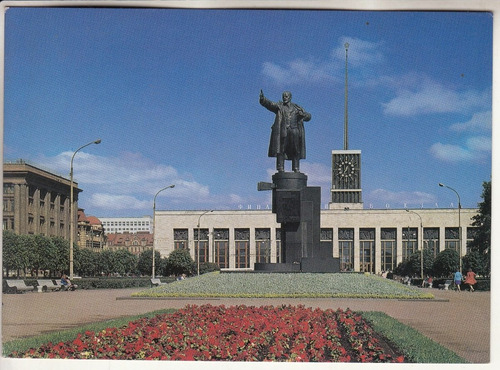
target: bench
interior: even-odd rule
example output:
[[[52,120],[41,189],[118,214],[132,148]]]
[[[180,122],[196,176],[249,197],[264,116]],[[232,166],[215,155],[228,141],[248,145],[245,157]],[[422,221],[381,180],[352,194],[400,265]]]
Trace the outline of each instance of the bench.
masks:
[[[54,284],[53,280],[49,279],[39,279],[38,281],[37,279],[38,287],[38,291],[57,291],[61,289],[61,287],[56,284]]]
[[[25,280],[4,280],[6,286],[5,287],[5,292],[8,293],[23,293],[27,291],[31,291],[34,290],[34,286],[27,286],[24,281]]]
[[[441,289],[445,290],[449,290],[449,286],[452,284],[452,280],[446,280],[444,284],[439,284],[438,288]]]
[[[167,285],[167,283],[162,283],[159,278],[152,278],[151,281],[151,286],[155,286],[154,287],[163,285]]]

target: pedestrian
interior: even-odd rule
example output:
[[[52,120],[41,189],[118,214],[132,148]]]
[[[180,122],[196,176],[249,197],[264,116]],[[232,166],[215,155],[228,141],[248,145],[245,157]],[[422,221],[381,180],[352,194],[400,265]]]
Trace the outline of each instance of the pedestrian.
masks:
[[[78,285],[73,284],[67,276],[68,275],[64,274],[61,277],[61,284],[63,288],[63,290],[69,290],[73,291],[76,290],[77,286]]]
[[[454,280],[455,284],[457,287],[457,291],[461,292],[460,284],[461,286],[462,278],[463,278],[461,272],[458,270],[457,270],[454,275]]]
[[[475,278],[476,274],[473,272],[471,268],[469,268],[465,279],[465,284],[468,284],[470,288],[470,292],[472,292],[474,291],[473,284],[474,286],[477,282]]]

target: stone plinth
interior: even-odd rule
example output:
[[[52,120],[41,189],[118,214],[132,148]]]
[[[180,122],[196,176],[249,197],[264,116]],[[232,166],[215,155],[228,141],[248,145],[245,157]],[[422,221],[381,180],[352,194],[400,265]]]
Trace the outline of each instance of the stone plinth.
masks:
[[[321,248],[320,237],[320,223],[321,187],[307,187],[307,176],[299,172],[278,172],[272,176],[273,183],[266,186],[259,185],[259,190],[273,190],[272,203],[272,210],[276,215],[277,222],[281,224],[281,248],[280,263],[276,264],[261,263],[255,264],[255,271],[290,272],[339,272],[339,259],[333,259],[331,248]]]

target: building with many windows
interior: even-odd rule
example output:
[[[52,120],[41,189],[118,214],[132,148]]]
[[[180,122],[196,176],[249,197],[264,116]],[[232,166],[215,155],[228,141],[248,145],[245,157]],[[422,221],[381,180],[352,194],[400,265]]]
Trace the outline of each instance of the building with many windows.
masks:
[[[473,209],[461,209],[461,238],[459,233],[457,209],[420,209],[407,211],[403,209],[325,209],[321,211],[321,244],[329,246],[333,257],[339,257],[342,271],[363,271],[375,273],[393,270],[401,262],[422,248],[430,250],[436,255],[441,251],[448,248],[458,250],[460,241],[462,246],[462,256],[467,253],[467,242],[473,238],[474,230],[471,218],[478,213]],[[252,270],[256,262],[279,262],[279,252],[281,247],[280,226],[276,221],[276,215],[269,210],[236,210],[234,211],[216,211],[205,213],[207,211],[156,211],[156,224],[155,247],[164,257],[177,248],[189,248],[193,259],[197,262],[199,250],[200,262],[215,262],[223,269],[238,270]],[[196,228],[200,218],[200,229]]]
[[[106,234],[119,233],[123,233],[127,232],[130,233],[145,232],[152,233],[153,222],[151,216],[145,216],[141,217],[101,217],[100,219],[102,223],[105,230]]]
[[[475,229],[472,225],[472,217],[478,213],[476,209],[439,208],[403,209],[363,209],[361,182],[361,150],[334,150],[332,154],[332,183],[330,204],[320,214],[320,238],[321,248],[329,248],[332,257],[340,259],[340,268],[344,271],[359,271],[375,273],[393,270],[413,253],[422,249],[431,251],[435,255],[448,248],[457,250],[463,257],[467,252],[467,244],[473,237]],[[217,263],[222,269],[239,270],[253,270],[255,263],[279,263],[281,240],[280,226],[271,210],[199,211],[165,211],[155,212],[155,249],[165,256],[175,249],[188,248],[194,261]]]
[[[76,241],[78,246],[81,248],[86,248],[95,251],[99,252],[103,250],[106,246],[106,238],[101,221],[97,217],[93,216],[86,216],[84,209],[79,208],[78,213],[78,218],[77,231],[78,237]]]
[[[140,231],[136,233],[123,232],[125,233],[119,233],[107,234],[107,249],[114,251],[122,249],[128,250],[130,252],[135,255],[139,255],[143,252],[149,249],[153,249],[153,234],[148,232]]]
[[[3,230],[11,230],[18,234],[37,234],[49,236],[58,236],[70,240],[70,180],[19,160],[15,162],[3,164]],[[74,183],[74,216],[75,223],[77,218],[78,200],[78,195],[82,190],[78,188],[78,184]],[[76,229],[74,237],[76,238]]]

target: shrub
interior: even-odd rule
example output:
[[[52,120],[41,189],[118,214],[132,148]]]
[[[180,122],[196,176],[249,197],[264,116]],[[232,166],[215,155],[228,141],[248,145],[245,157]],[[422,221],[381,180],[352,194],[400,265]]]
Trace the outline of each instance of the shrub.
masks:
[[[205,262],[200,264],[200,274],[204,274],[206,273],[220,271],[220,268],[218,264],[210,262]]]
[[[171,252],[168,257],[165,266],[165,270],[164,275],[173,275],[177,276],[185,274],[186,275],[192,275],[194,270],[195,264],[190,254],[188,249],[178,249]]]
[[[121,278],[109,277],[103,277],[99,278],[84,278],[73,281],[78,285],[78,289],[113,289],[136,288],[149,288],[151,284],[150,281],[150,277],[136,278],[127,278],[119,277]],[[162,282],[171,282],[175,280],[172,278],[162,278]]]
[[[459,257],[458,252],[452,249],[446,249],[438,254],[434,262],[433,268],[435,276],[439,276],[444,277],[449,276],[455,272],[459,269]]]
[[[152,276],[152,272],[153,250],[152,249],[148,249],[143,252],[139,255],[137,266],[138,271],[143,275],[144,275]],[[161,256],[159,252],[155,250],[155,269],[156,271],[156,266],[161,266]]]

